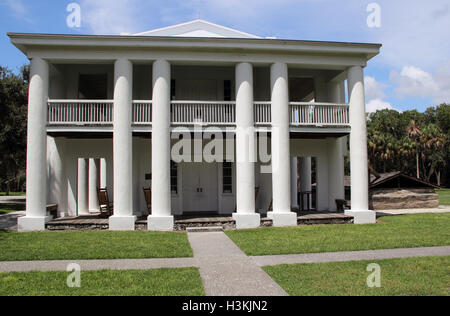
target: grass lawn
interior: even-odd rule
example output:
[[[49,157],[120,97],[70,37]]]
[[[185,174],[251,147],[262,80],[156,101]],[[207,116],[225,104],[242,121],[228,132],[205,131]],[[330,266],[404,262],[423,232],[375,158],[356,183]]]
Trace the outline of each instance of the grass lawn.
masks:
[[[185,233],[173,232],[155,232],[143,231],[125,232],[103,231],[82,231],[40,232],[20,233],[8,231],[0,231],[0,261],[50,260],[93,259],[121,259],[128,258],[132,259],[151,258],[192,257],[193,253]]]
[[[7,196],[24,196],[27,194],[24,192],[9,192],[11,193]],[[0,192],[0,196],[6,196],[6,192]]]
[[[450,189],[440,189],[436,190],[439,196],[439,204],[442,205],[449,205],[450,207]]]
[[[333,296],[339,296],[350,295],[354,296],[367,295],[374,296],[378,295],[399,296],[425,296],[429,295],[446,296],[450,295],[450,257],[429,257],[423,258],[394,259],[373,261],[359,261],[335,263],[300,264],[262,267],[266,272],[291,295],[298,296],[326,295]],[[376,263],[380,265],[381,271],[381,287],[369,288],[366,283],[367,278],[373,271],[367,272],[366,268],[369,263]]]
[[[11,213],[12,212],[25,210],[25,204],[11,203],[0,203],[0,215],[3,214]]]
[[[90,271],[81,272],[81,283],[79,288],[69,288],[66,283],[67,278],[71,272],[31,272],[9,273],[0,273],[0,296],[201,296],[205,295],[200,275],[197,268],[182,268],[176,269],[132,270],[118,271],[112,270]]]
[[[364,225],[322,225],[281,228],[264,228],[244,230],[232,230],[225,233],[248,255],[268,255],[327,252],[362,250],[403,248],[450,245],[450,212],[440,214],[417,214],[411,215],[389,216],[378,218],[384,223]]]

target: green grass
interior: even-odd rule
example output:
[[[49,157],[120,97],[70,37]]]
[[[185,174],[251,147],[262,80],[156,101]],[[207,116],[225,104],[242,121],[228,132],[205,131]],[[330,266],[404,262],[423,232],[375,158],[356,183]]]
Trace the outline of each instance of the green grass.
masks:
[[[71,272],[31,272],[9,273],[0,273],[0,296],[201,296],[205,295],[199,272],[197,268],[182,268],[178,269],[131,270],[120,271],[114,270],[86,271],[81,273],[81,283],[79,288],[72,288],[68,287],[66,281]]]
[[[182,257],[192,257],[193,253],[185,233],[173,232],[151,232],[145,231],[125,232],[103,231],[77,231],[21,233],[6,231],[0,231],[0,261],[50,260],[92,259],[157,258]]]
[[[439,197],[439,204],[442,205],[446,205],[450,206],[450,189],[439,189],[435,191],[438,193]]]
[[[334,296],[375,296],[379,295],[396,296],[449,296],[450,284],[450,257],[429,257],[425,258],[394,259],[370,261],[360,261],[333,263],[299,264],[289,265],[269,266],[262,268],[292,296],[315,296],[319,295]],[[367,277],[374,271],[367,272],[366,268],[369,263],[376,263],[380,265],[381,270],[381,287],[369,288],[366,283]]]
[[[13,212],[25,210],[25,204],[11,203],[0,203],[0,215],[3,214],[5,214]]]
[[[441,214],[419,214],[382,217],[378,219],[384,223],[365,225],[327,225],[303,226],[284,228],[265,228],[245,230],[232,230],[225,233],[248,255],[268,255],[346,251],[403,248],[450,245],[450,212]]]
[[[11,193],[7,196],[24,196],[27,194],[24,192],[9,192]],[[6,192],[0,192],[0,196],[6,196]]]

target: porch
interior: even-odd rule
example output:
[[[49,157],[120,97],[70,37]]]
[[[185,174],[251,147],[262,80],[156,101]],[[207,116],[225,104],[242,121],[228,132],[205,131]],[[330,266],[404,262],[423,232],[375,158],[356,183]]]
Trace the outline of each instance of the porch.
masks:
[[[174,223],[174,231],[182,231],[194,227],[221,227],[223,230],[236,228],[236,223],[231,214],[224,214],[220,215],[210,214],[195,214],[193,215],[181,215],[175,216]],[[109,220],[106,218],[102,218],[97,214],[87,215],[72,217],[54,219],[46,223],[46,230],[109,230]],[[335,224],[349,224],[353,223],[353,216],[346,215],[342,213],[326,212],[319,212],[297,211],[297,225],[312,225]],[[139,217],[135,224],[135,230],[147,230],[147,217]],[[269,227],[273,226],[273,219],[261,215],[261,227]]]

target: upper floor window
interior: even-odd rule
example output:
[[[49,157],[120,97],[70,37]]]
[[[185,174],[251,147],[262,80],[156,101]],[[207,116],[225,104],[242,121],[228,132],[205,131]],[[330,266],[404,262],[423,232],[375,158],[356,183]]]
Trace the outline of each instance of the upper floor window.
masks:
[[[107,74],[79,74],[79,90],[78,95],[79,99],[96,100],[103,100],[108,99],[107,94]]]
[[[231,80],[224,80],[224,101],[231,101]]]
[[[177,80],[173,79],[171,80],[170,93],[171,100],[175,100],[176,94],[176,81]]]

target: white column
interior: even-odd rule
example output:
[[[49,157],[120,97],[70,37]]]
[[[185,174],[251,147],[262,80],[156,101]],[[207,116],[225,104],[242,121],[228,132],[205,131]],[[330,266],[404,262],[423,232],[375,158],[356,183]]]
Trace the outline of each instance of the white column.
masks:
[[[113,154],[114,202],[114,215],[109,218],[109,226],[110,230],[134,230],[135,226],[136,216],[133,216],[132,174],[132,137],[131,124],[132,102],[132,89],[133,67],[131,62],[126,59],[118,59],[115,63],[114,111]]]
[[[99,168],[100,163],[99,159],[95,159],[91,158],[90,160],[89,158],[89,211],[92,212],[98,212],[99,210],[99,205],[97,189],[100,188],[99,173],[100,172]]]
[[[152,140],[152,215],[148,215],[148,230],[173,230],[174,224],[174,219],[171,212],[170,170],[170,109],[171,105],[170,100],[170,95],[171,73],[170,64],[164,60],[156,60],[153,65],[153,109]]]
[[[343,144],[344,138],[327,138],[328,158],[328,173],[329,171],[328,182],[329,210],[333,212],[337,210],[336,203],[336,199],[345,199],[345,182],[344,178],[345,174],[344,166],[345,162],[344,159]],[[333,81],[328,83],[329,98],[329,102],[334,103],[345,103],[345,88],[343,91],[343,81]]]
[[[49,67],[47,62],[40,58],[33,58],[31,61],[29,92],[28,115],[27,156],[26,201],[26,216],[18,219],[18,231],[36,231],[45,229],[47,188],[46,180],[47,160],[47,139],[46,137],[47,107],[49,80]]]
[[[311,163],[311,157],[302,157],[301,159],[300,172],[300,188],[301,192],[312,192],[312,184]],[[308,202],[306,199],[306,195],[303,195],[303,208],[305,209],[312,208],[312,201],[311,199],[310,204],[308,208]]]
[[[107,186],[107,163],[105,158],[101,158],[100,161],[100,188],[106,188]]]
[[[368,189],[367,137],[366,124],[365,101],[363,68],[359,66],[355,66],[348,69],[348,81],[351,131],[350,136],[350,157],[351,179],[351,211],[346,211],[346,214],[353,215],[355,224],[366,223],[375,223],[376,219],[375,212],[369,210]]]
[[[288,69],[286,64],[276,62],[271,67],[271,89],[272,139],[272,174],[273,196],[273,212],[269,212],[268,216],[272,218],[274,226],[290,226],[297,225],[297,214],[291,211],[290,182],[290,150],[289,117],[288,73]]]
[[[237,157],[236,170],[237,177],[236,182],[237,187],[236,191],[237,213],[233,213],[233,217],[236,221],[236,228],[252,228],[260,226],[260,215],[255,213],[255,155],[254,119],[253,102],[254,104],[253,91],[253,68],[251,64],[247,63],[240,63],[236,65],[236,153]]]
[[[77,192],[77,215],[89,215],[89,192],[88,188],[89,184],[89,160],[84,158],[78,158],[78,169]]]
[[[47,182],[48,192],[48,204],[57,204],[58,208],[58,215],[65,216],[68,212],[68,180],[66,174],[66,168],[64,167],[66,158],[65,147],[65,138],[55,138],[47,135],[47,150],[48,170],[49,174]]]
[[[343,143],[344,138],[327,138],[328,158],[328,182],[329,210],[334,212],[337,210],[336,203],[336,199],[345,199],[344,160],[343,146],[342,141]]]
[[[293,209],[297,209],[299,208],[298,201],[298,174],[297,161],[297,157],[292,157],[291,160],[291,204]]]

